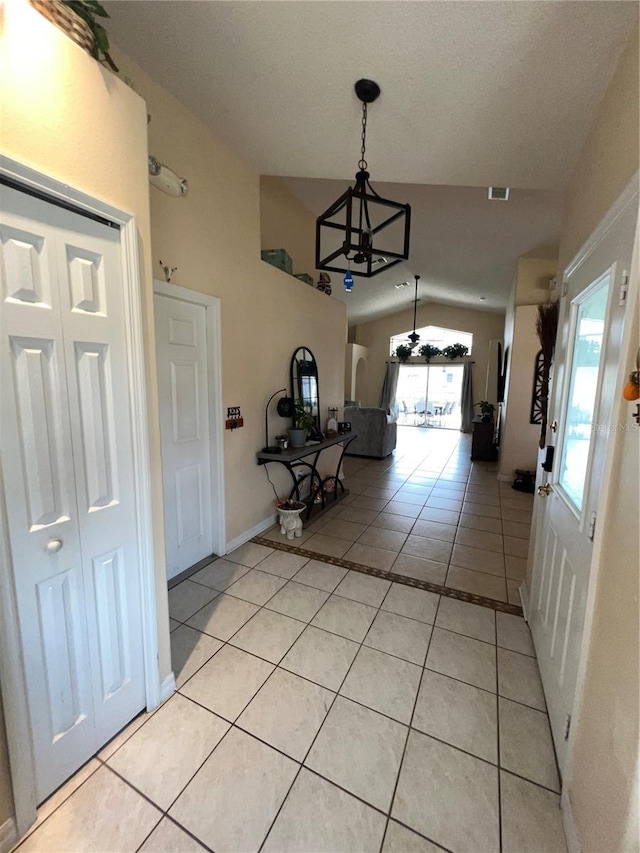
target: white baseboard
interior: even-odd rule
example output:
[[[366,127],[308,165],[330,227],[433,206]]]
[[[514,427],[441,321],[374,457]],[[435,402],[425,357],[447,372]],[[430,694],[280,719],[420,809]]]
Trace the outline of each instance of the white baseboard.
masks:
[[[525,621],[529,624],[529,595],[527,587],[524,581],[519,588],[519,593],[523,611]]]
[[[225,554],[229,553],[247,542],[255,536],[259,535],[273,525],[277,519],[276,515],[274,514],[247,531],[230,541],[226,543],[225,550]]]
[[[162,703],[168,699],[176,690],[176,684],[174,674],[172,671],[161,683],[160,688],[160,702]]]
[[[0,853],[6,853],[14,847],[18,840],[18,835],[15,820],[13,817],[9,817],[0,827]]]
[[[561,796],[560,804],[561,808],[563,825],[567,845],[568,853],[581,853],[581,847],[579,842],[574,819],[572,811],[570,798],[566,789],[563,789]]]

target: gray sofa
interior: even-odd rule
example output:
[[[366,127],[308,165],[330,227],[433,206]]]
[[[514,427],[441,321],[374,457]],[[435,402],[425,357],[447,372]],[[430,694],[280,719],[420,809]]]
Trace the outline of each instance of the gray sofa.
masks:
[[[352,430],[359,436],[348,447],[345,455],[356,456],[366,456],[380,458],[386,457],[395,449],[397,428],[396,423],[380,408],[347,407],[344,410],[344,420],[351,422]]]

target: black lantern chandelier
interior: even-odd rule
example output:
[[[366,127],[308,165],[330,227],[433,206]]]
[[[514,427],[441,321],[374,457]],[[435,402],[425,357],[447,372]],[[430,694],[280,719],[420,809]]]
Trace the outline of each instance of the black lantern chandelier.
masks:
[[[345,273],[344,286],[349,293],[353,285],[353,275],[370,278],[408,258],[409,254],[410,220],[410,205],[399,203],[380,197],[370,185],[365,156],[366,149],[367,106],[380,96],[380,88],[373,80],[361,79],[355,83],[355,91],[362,104],[362,120],[361,153],[355,185],[347,189],[316,221],[316,269]]]

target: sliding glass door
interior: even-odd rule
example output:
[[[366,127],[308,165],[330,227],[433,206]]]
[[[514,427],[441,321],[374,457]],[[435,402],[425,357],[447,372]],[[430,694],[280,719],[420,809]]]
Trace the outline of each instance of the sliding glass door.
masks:
[[[398,424],[427,428],[461,429],[461,401],[463,364],[413,364],[401,365],[396,396],[396,412]]]

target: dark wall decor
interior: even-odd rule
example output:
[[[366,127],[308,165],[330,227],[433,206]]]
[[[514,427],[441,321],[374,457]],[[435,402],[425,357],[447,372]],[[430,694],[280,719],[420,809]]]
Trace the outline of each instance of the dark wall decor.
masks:
[[[545,304],[538,305],[538,314],[536,324],[536,330],[541,344],[542,362],[541,389],[540,393],[541,419],[541,431],[539,443],[539,448],[544,448],[546,443],[546,435],[548,404],[549,380],[556,339],[558,322],[558,301]]]
[[[320,435],[321,431],[317,364],[312,352],[307,347],[300,347],[293,354],[290,367],[290,379],[291,395],[294,400],[301,400],[305,408],[312,415],[315,425],[315,433]]]
[[[538,425],[543,423],[542,397],[544,364],[543,359],[543,351],[539,349],[535,359],[530,415],[530,424]]]
[[[503,355],[503,351],[502,344],[498,342],[498,363],[497,367],[498,371],[497,380],[497,402],[501,403],[504,402],[504,396],[506,385],[506,379],[509,355],[509,346],[505,346]]]

